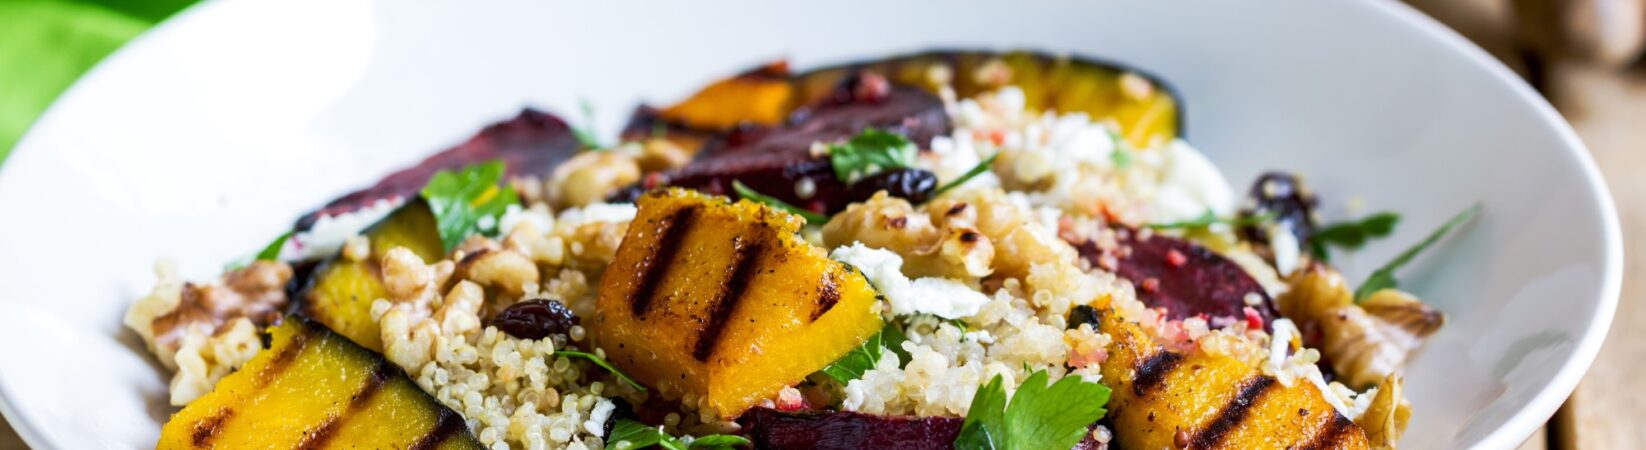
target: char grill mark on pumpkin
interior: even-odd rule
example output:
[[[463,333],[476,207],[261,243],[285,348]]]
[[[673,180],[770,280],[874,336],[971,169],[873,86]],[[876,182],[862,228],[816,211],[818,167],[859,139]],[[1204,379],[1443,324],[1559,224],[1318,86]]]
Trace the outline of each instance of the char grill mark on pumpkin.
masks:
[[[1242,383],[1235,397],[1230,399],[1217,414],[1214,419],[1195,434],[1191,442],[1195,448],[1217,448],[1228,434],[1241,426],[1249,416],[1250,411],[1264,394],[1275,388],[1276,380],[1272,376],[1258,375]]]
[[[1133,393],[1141,398],[1162,385],[1167,375],[1182,362],[1183,356],[1171,351],[1167,351],[1158,347],[1154,353],[1139,361],[1135,369],[1135,377],[1132,384]]]
[[[698,336],[693,349],[693,356],[696,360],[706,362],[713,354],[731,317],[744,298],[751,281],[760,271],[760,265],[767,246],[763,239],[734,236],[733,241],[734,257],[727,274],[710,304],[708,312],[708,323]]]
[[[672,264],[686,236],[694,226],[701,208],[694,205],[678,209],[651,225],[658,238],[655,250],[646,254],[639,264],[639,270],[641,277],[629,299],[633,314],[637,317],[643,316],[649,309],[656,294],[656,290],[665,273]]]

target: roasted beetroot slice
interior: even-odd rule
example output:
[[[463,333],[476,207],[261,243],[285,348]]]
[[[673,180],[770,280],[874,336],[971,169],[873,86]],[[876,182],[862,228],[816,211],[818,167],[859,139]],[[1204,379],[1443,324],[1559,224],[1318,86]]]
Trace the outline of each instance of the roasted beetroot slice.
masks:
[[[963,424],[963,419],[944,417],[901,417],[879,416],[850,412],[783,412],[767,408],[754,408],[737,420],[756,449],[789,450],[846,450],[851,449],[874,450],[951,450]]]
[[[1157,233],[1150,233],[1148,238],[1140,240],[1138,231],[1123,231],[1118,241],[1120,249],[1108,253],[1115,258],[1115,274],[1134,283],[1139,299],[1148,306],[1166,308],[1166,317],[1178,320],[1202,315],[1209,320],[1219,318],[1245,319],[1244,307],[1251,306],[1256,311],[1266,330],[1278,313],[1271,299],[1261,285],[1238,264],[1198,244]],[[1093,242],[1075,243],[1082,256],[1096,266],[1101,266],[1105,252]],[[1259,300],[1255,305],[1248,305],[1245,298],[1255,294]]]
[[[712,194],[737,197],[732,181],[740,181],[755,191],[814,212],[826,214],[841,210],[852,201],[847,194],[848,188],[835,177],[832,167],[827,159],[803,157],[791,154],[751,154],[722,157],[694,162],[681,169],[652,175],[637,186],[620,190],[608,200],[631,202],[648,190],[666,186],[685,187]]]
[[[961,418],[939,417],[878,416],[853,412],[826,412],[822,411],[784,412],[767,408],[754,408],[737,420],[755,449],[786,450],[880,449],[897,450],[952,450],[964,422]],[[1071,450],[1096,450],[1104,447],[1094,439],[1089,431],[1100,425],[1096,423],[1088,426],[1088,432]]]
[[[332,201],[322,208],[301,217],[296,224],[296,230],[306,230],[321,217],[348,213],[385,199],[408,198],[416,195],[437,171],[458,169],[465,166],[499,159],[505,162],[510,176],[534,175],[546,176],[559,164],[575,155],[581,146],[566,123],[554,115],[526,108],[514,118],[488,126],[463,143],[429,157],[415,166],[392,173],[371,187],[354,192]]]
[[[743,128],[722,135],[706,144],[691,163],[679,169],[653,174],[635,186],[620,190],[610,201],[632,201],[647,190],[668,186],[691,188],[714,194],[735,196],[732,181],[739,181],[758,192],[815,212],[829,214],[840,211],[853,202],[866,200],[874,191],[863,194],[864,189],[851,189],[835,177],[827,156],[812,155],[813,143],[844,141],[866,129],[876,128],[902,134],[921,147],[928,147],[932,137],[949,133],[952,127],[940,99],[920,89],[886,85],[878,89],[862,87],[876,76],[851,78],[840,86],[841,96],[828,98],[798,111],[790,124],[773,128]],[[916,192],[922,197],[928,192]]]
[[[827,98],[825,102],[801,108],[794,112],[788,125],[772,128],[745,128],[736,130],[706,144],[698,154],[698,159],[708,159],[731,154],[756,153],[786,153],[809,154],[813,143],[841,141],[870,128],[876,128],[902,135],[921,148],[927,148],[934,137],[951,133],[952,126],[941,100],[935,96],[917,88],[902,86],[888,86],[885,92],[871,92],[853,99]],[[841,85],[840,90],[857,90],[854,84]]]

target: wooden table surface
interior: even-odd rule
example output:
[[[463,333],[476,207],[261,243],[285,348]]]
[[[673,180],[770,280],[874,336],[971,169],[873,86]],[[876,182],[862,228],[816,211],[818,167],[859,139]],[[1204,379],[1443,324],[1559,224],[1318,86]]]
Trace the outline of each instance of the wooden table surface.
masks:
[[[1617,204],[1625,238],[1625,280],[1617,314],[1601,352],[1577,390],[1545,428],[1539,430],[1520,450],[1559,450],[1646,449],[1646,382],[1636,381],[1646,376],[1646,305],[1634,300],[1646,295],[1646,241],[1633,236],[1646,236],[1646,64],[1622,71],[1553,60],[1547,67],[1544,92],[1575,128],[1600,167]],[[1452,26],[1518,70],[1525,70],[1508,44],[1506,0],[1409,0],[1414,6]],[[9,426],[0,426],[0,450],[27,449]]]

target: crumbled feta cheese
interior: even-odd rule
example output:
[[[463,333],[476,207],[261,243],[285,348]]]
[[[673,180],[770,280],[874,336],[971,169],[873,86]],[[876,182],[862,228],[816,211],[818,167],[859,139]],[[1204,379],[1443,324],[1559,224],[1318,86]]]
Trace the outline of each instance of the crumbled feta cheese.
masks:
[[[573,208],[562,211],[558,220],[568,226],[574,226],[594,222],[628,222],[633,220],[637,213],[637,207],[632,204],[593,203],[579,208]]]
[[[1284,366],[1285,361],[1289,355],[1289,345],[1294,336],[1299,335],[1298,330],[1293,322],[1286,318],[1278,318],[1272,324],[1273,334],[1270,341],[1269,363],[1278,368]]]
[[[1273,334],[1271,338],[1268,358],[1262,369],[1266,373],[1276,377],[1284,386],[1292,386],[1298,378],[1306,380],[1320,391],[1322,397],[1340,413],[1352,420],[1358,419],[1370,405],[1371,399],[1375,397],[1376,387],[1364,393],[1357,394],[1346,386],[1337,382],[1326,382],[1317,364],[1319,357],[1318,351],[1306,348],[1295,354],[1289,354],[1290,344],[1302,334],[1291,320],[1282,317],[1272,323]]]
[[[1279,275],[1283,277],[1292,273],[1299,266],[1300,252],[1300,246],[1289,225],[1283,222],[1269,227],[1270,246],[1273,251],[1275,266]]]
[[[1192,220],[1210,211],[1221,218],[1235,213],[1237,198],[1229,184],[1218,169],[1203,155],[1183,141],[1174,141],[1163,149],[1165,154],[1162,162],[1163,179],[1156,196],[1157,208],[1154,219],[1161,222]]]
[[[379,200],[367,206],[352,212],[330,216],[320,216],[307,231],[296,233],[291,239],[296,244],[288,244],[288,248],[294,247],[300,252],[295,256],[283,250],[281,259],[303,261],[320,259],[338,253],[347,239],[359,234],[368,227],[382,220],[404,203],[404,199],[397,198]]]
[[[584,429],[592,435],[598,437],[605,437],[605,426],[607,421],[615,409],[615,405],[610,399],[602,397],[597,402],[590,412],[588,420],[584,422]]]
[[[1056,119],[1046,139],[1044,150],[1050,154],[1060,167],[1073,168],[1073,163],[1088,163],[1101,166],[1112,165],[1111,154],[1116,149],[1111,131],[1107,127],[1093,122],[1084,113],[1075,113],[1062,115]]]
[[[893,315],[931,314],[948,319],[955,319],[975,315],[982,306],[989,301],[988,297],[960,281],[945,278],[927,277],[911,280],[900,271],[903,261],[900,255],[887,250],[870,248],[860,243],[837,248],[831,252],[831,258],[852,265],[862,272],[869,281],[889,301]]]

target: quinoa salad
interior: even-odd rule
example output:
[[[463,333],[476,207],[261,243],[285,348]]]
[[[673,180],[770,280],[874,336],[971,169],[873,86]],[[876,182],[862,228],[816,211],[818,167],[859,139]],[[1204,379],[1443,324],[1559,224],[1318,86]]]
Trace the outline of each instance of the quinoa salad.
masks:
[[[1403,365],[1447,318],[1397,285],[1407,261],[1472,220],[1479,206],[1469,207],[1419,242],[1384,242],[1401,220],[1397,211],[1322,217],[1321,199],[1300,174],[1271,170],[1239,189],[1185,137],[1184,101],[1162,81],[1135,69],[1081,57],[1030,52],[935,51],[804,70],[777,61],[713,82],[676,104],[637,106],[619,137],[602,137],[555,115],[531,109],[298,218],[290,231],[229,264],[217,279],[183,280],[172,260],[157,263],[154,289],[131,304],[124,320],[168,373],[173,414],[162,427],[157,448],[820,449],[923,449],[1396,448],[1414,406],[1403,396]],[[1369,245],[1401,245],[1409,249],[1356,285],[1333,268],[1331,258]]]

